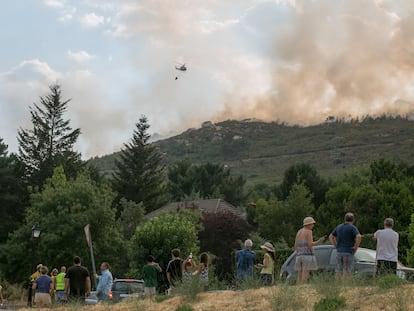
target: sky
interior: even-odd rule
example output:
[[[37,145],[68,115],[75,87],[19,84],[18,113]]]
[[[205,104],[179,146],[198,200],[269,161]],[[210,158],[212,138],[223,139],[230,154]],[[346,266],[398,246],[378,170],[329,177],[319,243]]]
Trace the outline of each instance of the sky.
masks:
[[[82,132],[75,147],[85,159],[118,151],[131,139],[135,125],[143,114],[149,119],[150,132],[166,137],[178,134],[189,128],[197,128],[205,121],[241,120],[249,118],[306,126],[323,122],[328,116],[351,118],[367,115],[394,114],[408,114],[414,112],[414,1],[396,0],[110,0],[3,0],[0,12],[0,136],[9,147],[9,152],[17,152],[18,145],[16,137],[18,129],[31,129],[30,108],[49,92],[49,85],[60,84],[64,101],[70,99],[64,118],[70,119],[72,128],[80,128]],[[176,63],[185,63],[188,69],[185,73],[175,69]]]

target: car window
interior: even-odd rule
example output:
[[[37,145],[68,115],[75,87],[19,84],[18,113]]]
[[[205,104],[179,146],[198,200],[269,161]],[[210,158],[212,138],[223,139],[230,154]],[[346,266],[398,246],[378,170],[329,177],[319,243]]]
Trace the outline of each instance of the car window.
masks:
[[[134,282],[135,283],[130,283],[130,293],[134,293],[141,292],[144,290],[144,287],[142,283],[138,283]]]
[[[317,264],[321,266],[327,266],[330,260],[330,256],[331,250],[327,248],[322,248],[316,249],[315,247],[314,252],[317,260]]]
[[[118,282],[114,283],[114,288],[113,290],[117,291],[128,292],[129,292],[129,291],[128,287],[129,289],[128,283],[124,282]]]
[[[373,250],[362,249],[358,249],[356,253],[355,252],[355,257],[356,261],[361,262],[370,262],[375,263],[376,259],[376,252]]]

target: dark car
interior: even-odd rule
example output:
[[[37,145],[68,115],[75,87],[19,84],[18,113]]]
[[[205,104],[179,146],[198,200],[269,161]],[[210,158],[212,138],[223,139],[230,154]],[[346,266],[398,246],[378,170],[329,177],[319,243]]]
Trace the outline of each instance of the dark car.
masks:
[[[114,302],[118,302],[124,298],[133,297],[142,298],[144,295],[144,281],[135,279],[114,279],[110,293],[110,299]]]
[[[358,248],[355,254],[353,275],[361,277],[370,277],[374,276],[376,264],[376,251],[371,249],[363,248]],[[334,273],[336,265],[336,248],[331,245],[318,245],[313,248],[316,258],[318,266],[317,272]],[[294,282],[297,277],[297,272],[294,268],[296,259],[296,252],[293,252],[281,267],[279,277],[280,275],[280,280],[288,282]],[[398,262],[397,271],[397,275],[402,278],[407,280],[414,281],[414,269],[406,267]]]

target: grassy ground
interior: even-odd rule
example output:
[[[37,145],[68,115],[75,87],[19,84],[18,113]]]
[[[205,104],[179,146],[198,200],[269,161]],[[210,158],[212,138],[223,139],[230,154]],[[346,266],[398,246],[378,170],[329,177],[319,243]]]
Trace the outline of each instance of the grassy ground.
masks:
[[[69,305],[62,307],[55,307],[54,310],[70,311],[79,310],[102,311],[117,310],[121,311],[138,310],[152,310],[163,311],[186,310],[204,311],[233,310],[241,311],[254,310],[260,311],[265,310],[307,310],[312,311],[351,310],[373,311],[382,310],[399,311],[414,310],[414,296],[409,294],[414,290],[414,285],[403,285],[390,281],[374,285],[348,284],[342,284],[320,281],[308,285],[298,286],[292,286],[278,285],[266,288],[240,290],[234,291],[220,291],[203,293],[189,299],[184,296],[161,297],[155,301],[135,301],[125,302],[114,305],[103,305],[89,306]]]

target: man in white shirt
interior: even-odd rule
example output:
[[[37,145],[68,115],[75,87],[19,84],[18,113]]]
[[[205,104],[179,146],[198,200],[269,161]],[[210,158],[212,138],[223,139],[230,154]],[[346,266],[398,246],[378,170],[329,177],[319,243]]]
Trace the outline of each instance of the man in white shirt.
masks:
[[[375,233],[373,238],[377,241],[377,251],[376,255],[377,265],[377,275],[385,274],[390,273],[396,274],[398,257],[398,245],[399,237],[398,233],[393,230],[394,222],[392,218],[386,218],[384,221],[384,229],[378,230]]]

